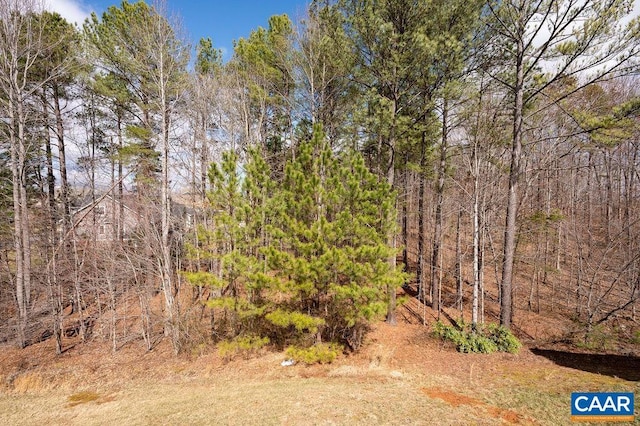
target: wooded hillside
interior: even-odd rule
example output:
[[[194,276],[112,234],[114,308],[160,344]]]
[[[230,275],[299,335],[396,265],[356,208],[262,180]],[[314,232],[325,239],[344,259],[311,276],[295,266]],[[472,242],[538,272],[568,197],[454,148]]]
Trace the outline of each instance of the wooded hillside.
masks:
[[[270,345],[289,350],[292,357],[321,361],[360,347],[372,321],[383,318],[395,325],[397,306],[412,297],[433,309],[437,318],[463,319],[475,329],[485,322],[497,322],[521,335],[528,314],[575,324],[566,338],[594,349],[612,349],[612,342],[640,343],[640,97],[639,88],[640,18],[631,16],[634,1],[626,0],[446,0],[312,1],[305,18],[293,23],[286,15],[276,16],[235,43],[232,57],[226,63],[210,38],[190,47],[162,3],[124,2],[76,27],[34,0],[0,0],[0,340],[23,347],[52,338],[60,354],[68,337],[108,339],[114,352],[133,340],[151,350],[162,338],[170,341],[174,352],[218,342],[228,353]]]

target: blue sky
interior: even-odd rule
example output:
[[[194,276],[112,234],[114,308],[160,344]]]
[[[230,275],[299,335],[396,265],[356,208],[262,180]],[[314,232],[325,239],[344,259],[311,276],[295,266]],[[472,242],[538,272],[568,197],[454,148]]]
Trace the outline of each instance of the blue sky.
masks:
[[[230,57],[233,47],[233,41],[241,37],[247,37],[251,31],[259,26],[266,27],[270,16],[285,13],[293,20],[304,15],[308,0],[279,0],[275,1],[263,0],[210,0],[192,1],[166,0],[169,11],[175,13],[181,17],[186,35],[194,46],[201,37],[211,37],[215,46],[223,50],[225,60]],[[80,24],[93,11],[100,14],[111,5],[120,5],[120,0],[48,0],[49,8],[58,12],[67,19]]]
[[[247,37],[251,31],[259,26],[266,27],[270,16],[285,13],[293,20],[304,14],[306,2],[302,0],[281,0],[277,1],[243,0],[190,2],[186,1],[181,2],[173,0],[169,3],[182,17],[187,32],[192,40],[198,40],[202,37],[210,36],[215,45],[225,49],[229,54],[232,50],[232,41],[242,37]]]

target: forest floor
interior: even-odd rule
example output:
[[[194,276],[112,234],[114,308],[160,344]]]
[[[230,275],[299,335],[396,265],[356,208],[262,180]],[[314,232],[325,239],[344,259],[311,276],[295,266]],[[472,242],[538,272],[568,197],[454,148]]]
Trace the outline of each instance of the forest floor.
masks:
[[[640,424],[638,409],[640,394],[640,358],[633,355],[600,355],[570,352],[562,347],[540,349],[525,346],[518,354],[462,354],[431,336],[430,329],[417,320],[409,305],[399,308],[398,326],[376,323],[362,350],[356,354],[343,356],[331,364],[310,366],[298,365],[283,367],[284,353],[265,352],[249,359],[222,360],[212,348],[174,358],[168,344],[164,341],[149,353],[138,343],[132,343],[112,354],[107,343],[98,342],[69,346],[62,355],[56,357],[51,340],[19,350],[9,346],[0,347],[0,425],[73,425],[200,424],[261,425],[386,424],[467,425],[520,424],[553,425],[570,424],[570,394],[579,391],[623,391],[636,393],[636,424]]]

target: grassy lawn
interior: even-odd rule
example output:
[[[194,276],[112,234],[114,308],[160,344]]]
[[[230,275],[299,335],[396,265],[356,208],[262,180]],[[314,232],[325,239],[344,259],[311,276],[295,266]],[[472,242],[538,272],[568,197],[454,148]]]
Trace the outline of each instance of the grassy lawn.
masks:
[[[486,418],[470,406],[450,407],[445,401],[429,398],[409,381],[398,379],[374,379],[342,377],[322,378],[315,377],[257,381],[225,379],[199,380],[174,384],[142,382],[117,392],[107,393],[94,392],[99,398],[81,403],[71,403],[69,392],[47,392],[43,394],[3,395],[0,399],[0,423],[16,425],[25,424],[74,424],[81,425],[120,424],[264,424],[272,425],[327,424],[460,424],[465,423],[494,424],[493,418]]]
[[[0,395],[0,424],[15,425],[32,425],[173,424],[228,424],[239,425],[256,424],[279,425],[322,424],[535,424],[549,425],[569,424],[569,409],[570,393],[576,390],[619,390],[640,392],[639,383],[552,366],[536,367],[526,370],[511,370],[491,378],[481,373],[467,381],[452,376],[407,369],[401,371],[382,368],[357,368],[344,365],[330,367],[311,377],[303,377],[310,368],[302,366],[291,367],[290,377],[268,378],[264,376],[255,379],[242,372],[236,375],[229,371],[207,377],[186,374],[169,379],[153,380],[138,379],[128,383],[119,382],[71,387],[65,385],[52,389],[5,392]]]

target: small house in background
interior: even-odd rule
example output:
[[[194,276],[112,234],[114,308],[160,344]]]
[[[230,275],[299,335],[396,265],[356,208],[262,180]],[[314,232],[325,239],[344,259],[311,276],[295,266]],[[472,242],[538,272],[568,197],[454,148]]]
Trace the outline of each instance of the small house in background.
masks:
[[[195,226],[197,216],[201,215],[204,210],[200,197],[196,198],[192,193],[187,192],[183,193],[176,193],[171,196],[171,210],[172,220],[175,227],[183,231],[191,231]]]
[[[72,209],[71,216],[75,226],[76,234],[81,237],[87,238],[95,236],[97,241],[113,241],[119,239],[119,235],[122,235],[122,240],[129,240],[141,221],[140,215],[133,207],[133,199],[126,195],[122,201],[113,198],[110,194],[101,197],[97,197],[95,203],[90,199],[83,202],[80,207]]]
[[[194,228],[195,222],[195,211],[193,208],[178,202],[173,201],[171,204],[171,209],[172,225],[174,228],[184,232],[188,231]]]
[[[149,200],[141,204],[136,195],[130,194],[124,196],[121,202],[108,194],[97,198],[94,205],[93,199],[83,200],[80,207],[72,209],[71,216],[76,230],[76,234],[82,238],[93,238],[94,234],[97,241],[113,241],[118,239],[121,234],[123,241],[131,240],[142,225],[160,226],[160,212],[157,206],[148,204]],[[178,202],[171,202],[171,213],[172,227],[183,232],[188,231],[194,227],[194,209]]]

